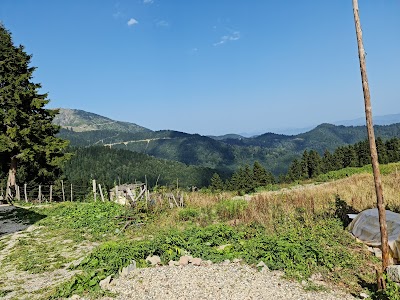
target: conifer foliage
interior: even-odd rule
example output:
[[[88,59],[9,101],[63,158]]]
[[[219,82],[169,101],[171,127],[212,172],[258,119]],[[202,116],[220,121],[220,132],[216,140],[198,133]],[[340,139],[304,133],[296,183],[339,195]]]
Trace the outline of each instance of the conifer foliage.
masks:
[[[8,173],[7,188],[15,186],[17,178],[17,168],[23,170],[24,180],[44,181],[53,179],[58,175],[60,165],[66,157],[62,150],[67,146],[67,142],[54,136],[59,132],[59,127],[51,123],[58,111],[49,109],[44,108],[49,101],[46,94],[38,93],[42,85],[31,82],[35,68],[30,66],[31,55],[26,54],[23,45],[15,46],[9,31],[0,22],[0,152],[2,171]]]

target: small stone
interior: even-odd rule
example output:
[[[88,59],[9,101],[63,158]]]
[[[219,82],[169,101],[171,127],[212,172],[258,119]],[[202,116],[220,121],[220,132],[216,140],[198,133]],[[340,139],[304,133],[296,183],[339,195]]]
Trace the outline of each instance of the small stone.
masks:
[[[378,258],[382,259],[382,253],[381,249],[374,247],[376,248],[373,248],[375,256]]]
[[[187,256],[182,256],[181,258],[180,256],[179,265],[184,266],[188,265],[189,263],[189,257]]]
[[[228,259],[225,260],[220,264],[224,265],[228,265],[232,262]]]
[[[179,265],[179,263],[173,260],[170,260],[168,264],[170,266],[175,266]]]
[[[194,266],[200,266],[202,262],[202,259],[200,258],[193,258],[191,262]]]
[[[188,257],[189,261],[189,263],[191,263],[193,259],[193,257],[189,255]]]
[[[256,266],[256,267],[261,268],[267,267],[266,266],[266,264],[262,261],[260,261]]]
[[[400,282],[400,265],[392,265],[388,266],[386,271],[387,273],[388,278],[394,282]]]
[[[242,259],[236,258],[235,259],[234,258],[232,262],[235,263],[239,263],[243,260]]]
[[[369,295],[363,292],[360,293],[360,298],[367,299],[365,298],[369,298]]]
[[[100,285],[101,289],[106,290],[110,283],[112,279],[111,275],[109,275],[109,276],[99,282],[99,287]]]
[[[124,267],[120,272],[120,276],[127,276],[129,272],[128,271],[128,267]]]
[[[146,259],[146,261],[150,263],[153,266],[160,264],[161,264],[161,260],[159,256],[153,255],[155,256],[150,256],[152,257],[148,256]]]
[[[134,260],[133,259],[130,265],[126,267],[127,269],[128,274],[134,270],[136,269],[136,261]]]
[[[73,300],[78,300],[82,298],[78,295],[75,294],[73,295],[68,299]]]
[[[210,260],[206,260],[208,261],[202,261],[202,265],[205,266],[210,266],[214,263]]]

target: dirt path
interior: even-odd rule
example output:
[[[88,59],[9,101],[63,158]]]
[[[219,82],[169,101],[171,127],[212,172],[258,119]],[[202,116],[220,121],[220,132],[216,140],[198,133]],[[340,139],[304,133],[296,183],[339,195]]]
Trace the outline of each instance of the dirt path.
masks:
[[[68,270],[68,266],[72,264],[76,264],[93,249],[97,245],[83,242],[84,243],[77,244],[72,241],[63,240],[62,236],[49,236],[49,232],[43,227],[32,224],[26,220],[21,220],[21,215],[27,210],[13,206],[5,205],[0,205],[0,299],[41,299],[46,298],[46,292],[52,287],[71,278],[77,272]],[[43,264],[42,269],[36,266],[35,261]],[[65,264],[59,264],[59,261],[69,262]],[[43,253],[40,253],[41,247]],[[33,267],[28,265],[32,263]]]

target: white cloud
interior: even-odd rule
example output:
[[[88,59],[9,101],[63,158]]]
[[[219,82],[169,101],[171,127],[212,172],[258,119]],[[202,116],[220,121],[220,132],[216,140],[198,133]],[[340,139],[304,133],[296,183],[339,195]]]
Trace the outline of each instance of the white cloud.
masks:
[[[114,13],[113,14],[112,16],[116,19],[120,19],[119,18],[123,17],[123,15],[121,11],[118,11]]]
[[[223,45],[224,44],[228,42],[233,41],[239,40],[241,36],[239,31],[235,31],[231,33],[233,34],[227,35],[225,35],[221,37],[219,42],[212,44],[215,46]]]
[[[131,17],[127,23],[128,26],[132,26],[138,24],[138,21],[136,19],[132,18]]]
[[[146,4],[151,4],[155,1],[153,0],[143,0],[143,3]]]
[[[169,23],[168,22],[164,20],[159,20],[161,21],[157,21],[156,24],[157,26],[162,27],[168,27],[169,25]]]

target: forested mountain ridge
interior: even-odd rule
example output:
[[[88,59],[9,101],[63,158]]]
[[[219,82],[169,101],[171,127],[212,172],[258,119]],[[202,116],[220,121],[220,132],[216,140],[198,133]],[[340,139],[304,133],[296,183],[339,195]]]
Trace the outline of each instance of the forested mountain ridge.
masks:
[[[135,182],[136,180],[144,182],[146,180],[150,186],[161,185],[176,185],[178,179],[178,184],[183,187],[194,186],[204,186],[209,184],[209,180],[215,171],[211,169],[197,166],[188,166],[180,162],[166,160],[155,158],[145,154],[119,149],[110,149],[106,147],[99,146],[95,147],[90,147],[71,149],[73,156],[64,166],[64,173],[71,183],[83,186],[88,184],[89,179],[93,178],[110,188],[117,182]]]
[[[229,173],[246,164],[251,165],[256,161],[260,162],[263,166],[276,175],[285,173],[293,159],[300,157],[305,150],[316,150],[322,155],[325,150],[334,151],[337,147],[355,143],[367,139],[366,126],[339,126],[328,124],[322,124],[307,132],[291,136],[272,133],[266,133],[257,137],[247,138],[227,135],[225,139],[219,140],[205,136],[168,130],[131,132],[115,129],[78,132],[66,129],[61,130],[60,137],[70,140],[72,146],[84,146],[101,145],[116,149],[123,149],[147,154],[155,157],[182,162],[188,165],[193,165],[216,169],[222,172]],[[400,137],[400,123],[391,125],[375,126],[376,137],[384,139],[395,137]]]

